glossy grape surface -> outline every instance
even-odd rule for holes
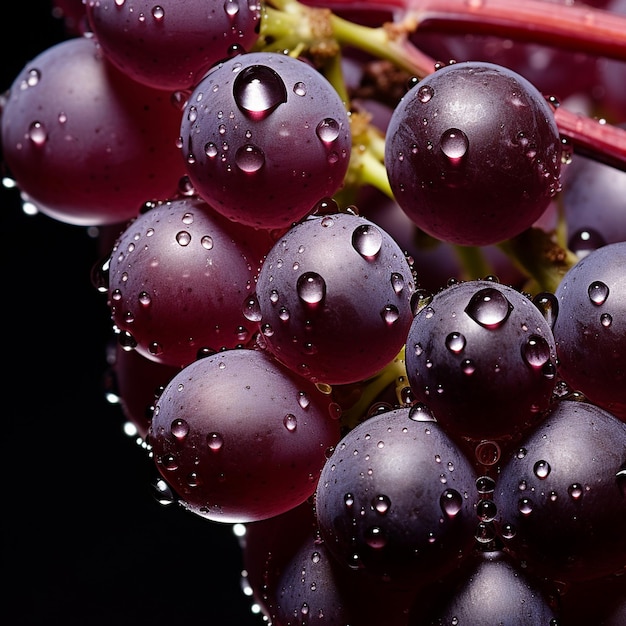
[[[412,269],[401,248],[383,229],[367,219],[348,213],[334,213],[308,218],[292,228],[278,240],[266,256],[257,280],[254,304],[247,316],[258,320],[263,333],[263,342],[278,359],[299,374],[315,382],[342,384],[358,381],[372,376],[394,359],[403,346],[412,320],[411,300],[415,289]]]
[[[234,349],[194,361],[172,379],[157,402],[149,435],[157,469],[180,497],[183,507],[203,518],[228,523],[256,521],[282,513],[300,504],[313,494],[328,449],[339,440],[339,427],[331,398],[279,365],[267,353],[250,349]]]
[[[530,226],[540,217],[560,188],[561,148],[559,133],[549,106],[542,94],[523,77],[505,67],[483,62],[462,62],[445,66],[416,83],[397,105],[389,123],[385,148],[385,162],[391,186],[398,203],[418,226],[434,237],[461,245],[486,245],[496,243],[518,234]]]
[[[101,225],[121,223],[135,216],[145,201],[167,199],[176,192],[180,178],[185,174],[184,165],[176,146],[181,113],[170,101],[170,93],[139,85],[114,68],[102,57],[93,38],[77,37],[54,45],[26,64],[12,84],[2,115],[2,145],[7,166],[20,188],[42,213],[60,221],[76,225]]]
[[[234,221],[265,229],[285,228],[312,212],[318,202],[340,190],[347,170],[351,151],[351,132],[347,110],[339,95],[324,76],[307,62],[277,53],[252,52],[220,63],[198,83],[187,101],[180,129],[180,143],[188,174],[198,194],[207,200],[215,209]]]

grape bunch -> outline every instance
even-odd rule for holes
[[[108,325],[106,392],[137,441],[149,468],[155,497],[201,523],[230,527],[240,546],[242,601],[252,603],[250,619],[273,626],[426,626],[440,624],[526,624],[552,626],[623,623],[626,611],[626,227],[626,95],[614,86],[626,82],[626,6],[622,0],[575,3],[545,0],[455,2],[244,0],[209,1],[53,0],[48,8],[63,27],[62,39],[28,61],[5,88],[0,119],[3,176],[32,218],[87,230],[97,243],[97,256],[84,265],[90,288],[99,294]]]

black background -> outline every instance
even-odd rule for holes
[[[111,332],[105,298],[91,285],[90,270],[102,251],[85,228],[59,223],[43,215],[29,216],[22,212],[18,191],[2,188],[0,192],[1,247],[2,359],[1,461],[2,473],[2,596],[0,621],[8,626],[62,624],[66,626],[182,625],[195,624],[242,626],[262,624],[261,617],[253,616],[240,584],[241,554],[230,526],[207,522],[177,507],[162,507],[152,496],[153,467],[145,452],[124,433],[121,409],[105,400],[106,348]],[[25,63],[67,35],[60,20],[53,17],[49,0],[34,0],[12,4],[0,22],[0,91],[6,91]]]

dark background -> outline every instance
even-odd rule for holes
[[[62,224],[43,215],[29,216],[22,212],[18,191],[0,187],[2,343],[2,426],[1,430],[2,504],[2,594],[0,621],[8,626],[63,625],[99,626],[203,624],[233,626],[261,625],[261,617],[251,615],[250,603],[240,586],[241,554],[230,526],[204,521],[178,507],[164,507],[155,501],[150,488],[155,476],[151,461],[134,440],[123,433],[124,419],[120,408],[105,400],[106,346],[111,334],[106,300],[91,284],[90,270],[101,254],[97,242],[84,228]],[[49,0],[11,3],[11,15],[5,11],[0,26],[0,92],[6,91],[25,63],[67,35],[60,20],[53,17]]]

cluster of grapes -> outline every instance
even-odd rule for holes
[[[24,208],[65,224],[96,229],[103,258],[91,270],[92,286],[104,295],[112,323],[111,390],[155,469],[155,496],[208,521],[229,524],[241,537],[245,587],[262,619],[274,626],[312,625],[577,624],[581,589],[591,590],[595,622],[611,626],[624,622],[626,561],[626,122],[626,4],[621,0],[576,5],[548,0],[389,3],[277,0],[149,0],[58,0],[51,5],[63,17],[68,36],[27,63],[3,95],[1,124],[4,179],[19,188]]]

